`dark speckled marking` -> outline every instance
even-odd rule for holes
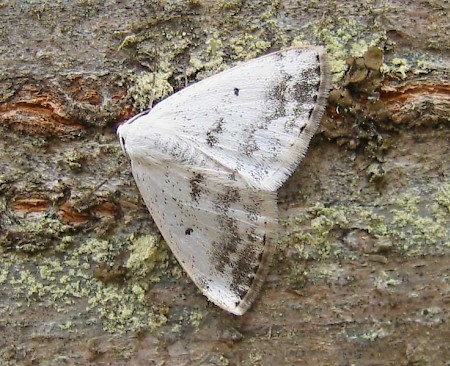
[[[238,246],[240,242],[240,238],[238,226],[238,222],[228,214],[228,212],[232,204],[239,201],[240,197],[238,188],[232,187],[226,187],[225,192],[217,195],[215,202],[215,208],[220,214],[217,219],[217,223],[222,234],[219,243],[214,243],[212,246],[214,249],[212,253],[212,257],[214,260],[214,266],[218,272],[223,272],[231,263],[230,257],[238,252]]]
[[[251,126],[247,132],[247,136],[239,146],[239,152],[245,155],[246,156],[250,157],[254,152],[259,150],[259,148],[257,144],[254,136],[256,131],[255,127]]]
[[[231,291],[241,298],[243,298],[249,290],[254,280],[259,267],[264,250],[261,244],[265,245],[265,234],[262,239],[256,232],[255,227],[244,235],[239,230],[239,223],[236,218],[229,216],[234,203],[239,202],[240,198],[239,190],[233,187],[227,187],[224,193],[217,195],[215,202],[215,207],[220,213],[217,219],[218,226],[222,235],[219,240],[212,245],[213,250],[211,253],[214,267],[218,272],[223,273],[228,270],[231,271],[232,278],[230,286]],[[249,222],[256,222],[260,211],[260,202],[255,200],[244,206],[246,217]]]
[[[239,88],[234,88],[234,94],[235,96],[239,96],[239,90],[240,92]]]
[[[185,235],[191,235],[193,231],[193,229],[191,228],[187,228],[185,231]]]
[[[204,175],[197,173],[192,176],[189,182],[190,184],[191,190],[190,194],[192,199],[196,202],[198,202],[200,194],[202,193],[203,189],[202,185],[205,181]]]
[[[213,127],[206,132],[206,138],[207,144],[211,147],[212,147],[216,144],[217,144],[219,136],[222,132],[223,131],[222,129],[224,120],[223,118],[219,118],[213,126]]]
[[[215,261],[214,263],[216,270],[220,272],[224,272],[225,268],[232,263],[230,259],[231,255],[237,253],[238,243],[239,245],[240,240],[238,228],[236,220],[226,215],[219,216],[218,224],[223,234],[220,240],[220,244],[215,243],[213,246],[214,250],[213,257]]]
[[[267,99],[276,101],[276,105],[274,114],[269,118],[272,120],[286,115],[286,104],[288,101],[288,82],[293,77],[289,75],[285,75],[283,79],[270,90]]]
[[[275,103],[272,107],[273,111],[271,114],[265,117],[260,121],[253,125],[249,125],[244,132],[245,136],[239,146],[239,152],[246,156],[251,157],[256,152],[260,150],[255,138],[255,135],[258,130],[266,130],[271,123],[281,117],[285,117],[287,113],[286,108],[289,98],[289,80],[293,77],[286,74],[281,81],[275,84],[267,93],[265,99],[268,105]]]
[[[313,93],[311,93],[311,89],[310,87],[306,88],[302,83],[297,83],[294,85],[293,92],[293,96],[297,102],[301,105],[310,102],[312,97],[317,94],[319,86],[319,82],[316,83]],[[320,80],[319,78],[318,81]]]
[[[229,186],[227,186],[224,193],[218,194],[216,199],[215,202],[215,207],[219,212],[226,213],[230,207],[231,204],[239,201],[240,197],[238,188]]]
[[[293,86],[292,97],[296,100],[297,104],[294,114],[295,114],[295,117],[302,116],[306,111],[308,114],[308,119],[309,121],[314,110],[314,106],[311,106],[307,111],[305,110],[306,106],[310,106],[316,102],[319,91],[320,85],[320,66],[317,68],[313,68],[305,70],[302,75],[302,82],[297,83]],[[296,123],[287,123],[285,126],[285,130],[291,129]],[[299,134],[301,134],[306,126],[300,126]]]
[[[232,281],[230,288],[234,293],[238,294],[240,298],[243,298],[251,286],[262,259],[265,243],[266,245],[266,236],[264,235],[262,240],[263,246],[262,251],[257,244],[261,240],[255,237],[254,238],[255,245],[248,244],[239,254],[239,260],[233,263],[232,272]]]
[[[260,209],[260,204],[259,202],[255,200],[252,204],[245,205],[244,208],[246,211],[248,220],[252,222],[256,222],[260,212],[261,208]]]

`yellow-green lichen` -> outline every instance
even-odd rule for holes
[[[420,200],[417,196],[413,196],[409,194],[405,194],[393,200],[394,207],[391,211],[393,217],[392,221],[391,236],[395,239],[402,243],[402,249],[410,254],[423,252],[424,248],[429,248],[438,244],[448,238],[448,228],[437,221],[434,216],[425,216],[421,214],[419,208]]]
[[[84,157],[79,151],[75,150],[69,150],[64,153],[64,161],[60,163],[63,164],[67,166],[70,170],[75,171],[80,171],[82,167],[82,164],[84,160]]]
[[[200,311],[195,311],[195,310],[191,312],[190,312],[188,316],[188,321],[193,327],[197,329],[199,328],[204,317],[204,313]]]
[[[131,246],[129,247],[130,255],[126,263],[126,267],[132,271],[134,275],[140,278],[144,278],[155,269],[156,266],[162,266],[167,267],[168,253],[161,245],[161,240],[159,236],[150,234],[143,236],[131,240],[132,242]]]
[[[226,366],[230,365],[230,361],[225,357],[226,356],[220,355],[220,357],[218,361],[218,365],[221,366]]]
[[[171,72],[166,72],[158,71],[157,73],[143,72],[138,75],[131,78],[133,85],[130,91],[130,93],[134,101],[134,108],[138,110],[143,110],[151,108],[154,100],[157,99],[163,98],[173,93],[173,89],[167,78],[171,77]]]
[[[271,43],[267,41],[254,36],[250,34],[240,34],[239,37],[232,38],[228,40],[228,46],[233,52],[235,58],[240,60],[243,59],[251,59],[259,56],[265,51],[271,47]]]
[[[416,62],[416,66],[413,70],[414,74],[427,74],[434,70],[438,69],[437,65],[432,62],[431,62],[428,60],[419,60]]]
[[[23,252],[30,253],[35,253],[39,251],[47,249],[56,243],[58,239],[71,229],[70,226],[64,224],[54,216],[49,214],[43,215],[39,214],[37,215],[30,215],[25,218],[18,218],[13,222],[9,222],[9,229],[11,236],[15,238],[9,243],[3,243],[2,245],[6,247],[12,247]]]
[[[402,281],[398,279],[392,277],[385,272],[383,271],[374,279],[375,287],[378,289],[384,289],[388,287],[394,287],[399,285]]]
[[[380,338],[384,337],[388,334],[384,329],[378,328],[366,327],[362,329],[359,327],[349,327],[343,331],[346,335],[348,339],[354,342],[361,343],[373,342]]]
[[[388,208],[382,209],[382,201],[375,202],[373,207],[378,207],[377,212],[373,209],[356,204],[352,205],[336,205],[328,207],[318,204],[305,210],[296,217],[295,221],[287,225],[286,230],[290,233],[281,241],[286,245],[295,248],[299,256],[304,259],[315,258],[328,258],[332,256],[344,256],[351,257],[351,252],[359,247],[363,252],[374,253],[381,253],[387,250],[394,250],[409,255],[416,255],[430,253],[439,253],[448,246],[450,234],[448,225],[449,219],[448,214],[434,202],[423,201],[417,196],[406,194],[392,199]],[[434,196],[442,202],[447,203],[447,188],[443,187]],[[347,244],[342,238],[342,232],[350,240]],[[357,233],[353,236],[349,236],[353,232]]]
[[[59,325],[59,327],[61,330],[74,331],[75,324],[71,321],[67,321],[64,323]]]
[[[407,75],[406,74],[412,70],[411,66],[408,61],[408,60],[400,58],[393,58],[389,64],[384,64],[380,69],[381,72],[385,74],[390,74],[388,75],[394,76],[400,79],[405,79]]]
[[[149,304],[142,300],[141,296],[137,296],[130,290],[129,286],[125,287],[121,287],[117,285],[110,285],[106,286],[97,282],[94,286],[94,291],[88,300],[89,308],[97,312],[105,330],[112,333],[120,333],[131,330],[135,331],[149,328],[154,329],[164,324],[167,320],[165,315],[167,309],[162,313],[156,310]]]
[[[298,215],[296,219],[296,224],[300,226],[307,223],[310,228],[309,232],[295,230],[289,237],[289,241],[293,244],[305,259],[309,257],[314,252],[321,257],[328,257],[333,254],[336,254],[337,247],[335,242],[331,240],[330,233],[337,228],[343,228],[347,226],[349,221],[344,210],[336,208],[325,207],[320,204],[318,204],[309,209],[307,213],[302,215]]]
[[[118,48],[118,50],[122,50],[120,49],[128,47],[131,45],[133,45],[139,42],[139,37],[138,37],[134,34],[132,35],[126,36]]]
[[[250,351],[248,355],[249,359],[249,363],[252,365],[259,365],[263,359],[263,356],[259,351],[253,350],[251,351]]]
[[[445,209],[448,214],[450,214],[450,184],[446,184],[446,185],[441,186],[438,191],[435,195],[434,198],[437,203],[443,208]]]
[[[243,6],[244,2],[244,0],[225,0],[219,3],[219,9],[226,11],[233,10],[238,10]]]
[[[172,330],[171,328],[172,333],[176,333],[177,334],[181,333],[182,327],[180,324],[175,324],[174,326],[173,324]]]
[[[202,79],[230,67],[230,65],[224,64],[224,58],[227,53],[232,60],[242,60],[251,59],[259,56],[271,47],[271,43],[252,34],[245,34],[235,38],[230,38],[226,40],[226,44],[219,36],[219,32],[213,32],[206,43],[208,47],[205,49],[193,51],[190,56],[189,65],[186,71],[186,75],[191,75],[195,74],[197,79]]]
[[[328,19],[313,25],[314,33],[318,40],[324,44],[328,52],[334,82],[341,80],[347,68],[346,58],[351,57],[362,57],[367,50],[371,47],[375,47],[384,44],[386,36],[384,31],[374,32],[368,35],[365,26],[351,19],[346,19],[336,24]]]
[[[4,289],[8,291],[7,301],[15,303],[14,309],[4,304],[0,309],[0,314],[5,314],[23,306],[30,306],[34,303],[44,303],[55,308],[56,312],[63,311],[68,306],[80,306],[84,301],[88,304],[80,314],[87,313],[96,314],[98,321],[107,332],[118,333],[143,329],[155,329],[167,322],[167,308],[153,306],[146,292],[151,281],[151,269],[156,267],[155,262],[161,259],[164,266],[166,266],[167,253],[154,257],[150,260],[151,256],[144,256],[144,246],[156,242],[150,237],[145,236],[137,239],[111,242],[106,240],[90,239],[66,252],[50,258],[39,253],[31,257],[9,253],[0,264],[0,281]],[[127,250],[129,244],[134,256],[138,252],[143,256],[141,265],[137,265],[138,259],[134,258],[129,280],[122,284],[105,284],[95,279],[92,273],[95,263],[113,263],[116,257]],[[70,330],[69,324],[75,320],[65,320],[61,329]],[[143,268],[144,264],[149,266],[148,270]],[[137,274],[131,273],[136,269]]]

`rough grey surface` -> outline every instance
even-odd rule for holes
[[[449,26],[447,1],[383,1],[353,2],[241,1],[187,1],[129,2],[113,1],[1,2],[0,105],[1,134],[0,149],[0,362],[7,365],[114,364],[180,364],[446,365],[450,359],[449,298],[450,294],[449,255],[450,184],[449,179]],[[322,126],[300,168],[279,192],[281,239],[269,277],[255,306],[242,318],[233,317],[210,305],[184,275],[159,236],[126,168],[83,203],[82,199],[115,168],[125,160],[114,132],[120,122],[148,106],[153,90],[156,100],[237,62],[302,41],[326,46],[331,56],[335,85]]]

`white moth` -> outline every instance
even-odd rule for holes
[[[178,92],[156,105],[152,110],[141,113],[120,126],[117,131],[122,148],[131,161],[133,175],[142,196],[154,220],[177,259],[198,287],[209,300],[233,314],[242,315],[254,301],[268,271],[277,238],[277,190],[296,168],[306,151],[309,143],[320,122],[325,106],[330,83],[329,70],[324,51],[316,47],[299,47],[280,51],[249,61],[201,81]]]

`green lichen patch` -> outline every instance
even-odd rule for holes
[[[434,196],[435,200],[444,211],[448,214],[450,214],[450,184],[446,184],[441,186],[438,191]]]
[[[34,253],[45,250],[53,247],[73,229],[69,226],[64,224],[53,215],[50,214],[40,215],[30,215],[24,218],[20,217],[4,216],[2,219],[4,225],[8,226],[8,231],[6,235],[2,235],[0,241],[0,247],[10,250],[10,249],[27,253]]]
[[[59,161],[58,163],[61,167],[66,166],[73,172],[77,172],[81,171],[85,158],[79,151],[75,150],[69,150],[64,153],[64,159]]]
[[[363,344],[373,342],[385,337],[388,336],[388,332],[382,328],[376,328],[356,329],[350,328],[345,331],[347,338],[351,341],[355,343]]]
[[[129,247],[130,255],[126,263],[126,267],[136,276],[141,279],[147,277],[157,266],[167,268],[168,260],[168,255],[167,251],[161,249],[161,240],[158,236],[152,235],[146,235],[138,238],[133,238],[131,246]],[[157,279],[153,277],[152,281],[157,281]]]
[[[409,74],[416,75],[427,74],[434,70],[438,69],[437,61],[431,59],[419,60],[412,56],[407,57],[397,57],[393,58],[388,62],[382,65],[380,69],[383,74],[388,76],[394,78],[401,80],[405,80]]]
[[[411,66],[408,60],[403,58],[393,58],[389,64],[385,64],[381,69],[381,71],[385,74],[389,74],[390,76],[394,76],[402,80],[406,78],[408,72],[410,72],[412,67]]]
[[[404,255],[444,254],[449,247],[450,237],[450,229],[448,225],[450,218],[445,205],[441,209],[436,202],[446,202],[447,187],[439,190],[435,195],[435,202],[427,202],[419,197],[408,194],[393,198],[384,209],[379,208],[375,210],[356,203],[348,205],[338,204],[328,207],[318,204],[312,207],[307,208],[285,227],[290,232],[282,240],[282,251],[289,247],[295,249],[299,258],[307,260],[312,258],[322,260],[330,258],[353,258],[358,251],[364,255],[381,254],[391,251],[395,251]]]
[[[386,35],[383,30],[373,33],[368,33],[366,27],[352,19],[332,20],[328,18],[322,22],[314,25],[314,32],[317,38],[326,46],[331,62],[331,70],[333,74],[333,80],[337,82],[342,79],[348,67],[346,60],[350,57],[362,57],[371,48],[383,46],[386,41]],[[367,60],[368,65],[373,66],[379,63],[379,57],[375,55],[375,60],[371,57],[365,56]]]
[[[399,243],[404,251],[410,254],[426,254],[435,252],[438,245],[449,241],[449,227],[437,217],[433,214],[428,213],[432,210],[432,205],[423,203],[418,197],[409,194],[405,194],[393,200],[394,207],[391,210],[392,218],[390,234],[392,238]]]
[[[102,326],[104,330],[113,333],[143,330],[155,330],[167,322],[168,307],[153,304],[148,292],[152,281],[159,281],[159,277],[153,278],[153,273],[167,268],[167,251],[161,248],[163,244],[159,238],[149,235],[130,239],[110,241],[94,239],[87,240],[79,246],[58,255],[49,257],[38,253],[32,257],[20,255],[15,252],[11,252],[4,256],[0,265],[0,282],[2,286],[2,302],[0,306],[0,313],[4,316],[37,303],[45,304],[59,312],[67,312],[68,307],[75,306],[79,311],[78,316],[91,318],[93,322]],[[129,257],[127,279],[121,283],[110,282],[105,283],[95,278],[92,271],[100,264],[113,264],[125,252],[131,253]],[[71,331],[74,319],[70,318],[63,321],[59,329]],[[146,245],[150,247],[149,251],[144,250]]]
[[[143,72],[137,75],[130,77],[130,81],[133,85],[130,90],[131,97],[134,101],[134,108],[137,110],[145,110],[151,108],[155,99],[163,98],[169,95],[173,92],[173,88],[168,80],[171,75],[171,72],[164,72],[160,70],[156,73]]]

